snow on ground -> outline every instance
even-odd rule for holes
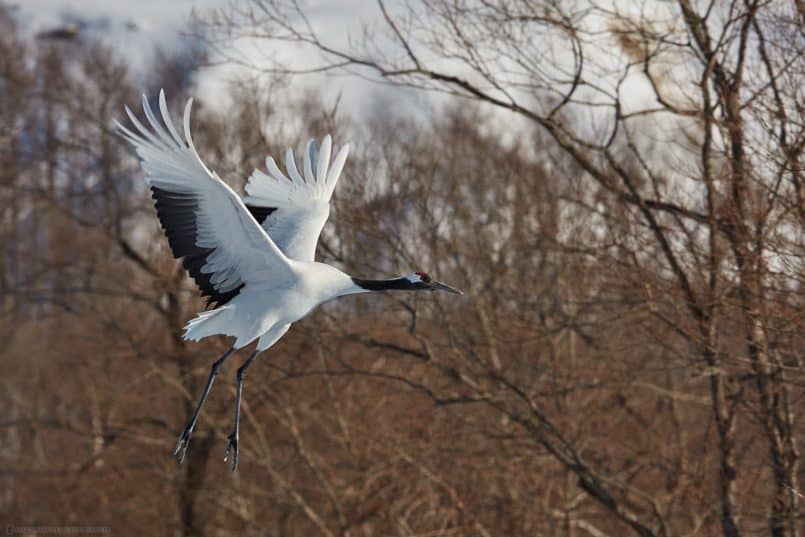
[[[81,34],[113,46],[125,56],[135,73],[143,73],[147,68],[157,47],[168,49],[179,47],[189,38],[181,34],[188,29],[187,23],[191,8],[218,7],[224,0],[138,0],[134,2],[127,0],[11,0],[3,3],[12,6],[21,29],[28,34],[33,35],[74,24]]]
[[[70,25],[77,27],[80,34],[112,46],[127,59],[135,76],[146,73],[157,49],[178,50],[192,45],[195,39],[189,32],[192,11],[202,15],[207,10],[227,7],[229,0],[82,0],[0,0],[3,4],[11,6],[22,30],[31,36]],[[301,88],[317,88],[331,104],[339,98],[341,108],[360,117],[371,114],[378,104],[392,98],[398,108],[408,110],[421,109],[423,96],[410,91],[374,85],[354,76],[317,75],[299,78],[293,82]],[[305,3],[312,24],[327,42],[345,45],[350,33],[360,34],[363,24],[378,20],[380,13],[375,3],[362,0],[318,0]],[[206,101],[224,105],[227,101],[227,83],[233,77],[249,73],[245,68],[229,64],[201,68],[196,75],[196,95]],[[278,56],[297,65],[315,65],[319,59],[312,51],[290,44],[280,50],[275,44],[270,52],[257,42],[241,41],[232,45],[227,52],[236,51],[240,57],[257,64],[266,56]]]
[[[78,25],[80,33],[113,46],[126,57],[134,73],[146,74],[157,46],[167,51],[185,49],[196,39],[189,31],[192,11],[202,15],[208,10],[225,8],[232,3],[246,4],[245,0],[0,0],[14,6],[22,28],[31,35],[72,24]],[[380,84],[373,84],[362,78],[342,73],[321,73],[293,78],[293,92],[315,87],[324,97],[328,107],[339,100],[340,111],[364,123],[376,116],[379,109],[395,115],[423,120],[444,97]],[[308,0],[302,2],[312,28],[325,43],[336,48],[348,49],[351,43],[359,41],[364,30],[382,26],[382,15],[376,3],[363,0]],[[248,38],[224,45],[224,54],[237,56],[246,64],[266,66],[269,59],[279,59],[282,63],[299,68],[311,68],[322,64],[320,53],[311,48],[288,42],[267,42]],[[218,62],[214,65],[199,69],[195,74],[195,96],[225,111],[228,100],[228,83],[233,77],[256,74],[242,66]],[[614,90],[618,74],[627,60],[602,34],[601,42],[589,43],[585,53],[588,75],[595,77],[599,84]],[[650,107],[656,104],[649,86],[638,70],[634,70],[621,87],[625,105],[630,110]],[[501,135],[516,139],[533,127],[531,123],[508,113],[498,111],[492,115],[492,125],[500,129]],[[612,115],[611,108],[602,108],[591,117],[585,117],[581,123],[590,125],[587,137],[596,138],[607,135]],[[428,62],[463,76],[473,77],[462,65],[431,57]],[[660,0],[649,0],[646,6],[659,13],[667,10]],[[405,5],[405,0],[387,1],[390,12]],[[601,26],[590,30],[605,30],[606,21],[593,18],[589,22]],[[381,41],[380,48],[399,53],[399,49]],[[524,95],[523,102],[539,101],[539,96]],[[661,144],[663,158],[673,145]],[[565,42],[539,43],[560,48]],[[673,139],[678,129],[667,129],[667,135]],[[591,107],[581,106],[585,114],[593,114]],[[556,50],[553,55],[562,57],[562,50]]]

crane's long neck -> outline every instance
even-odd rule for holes
[[[355,290],[348,294],[368,292],[372,292],[392,290],[412,290],[413,286],[411,281],[404,277],[380,280],[364,279],[356,278],[352,277],[353,287]]]

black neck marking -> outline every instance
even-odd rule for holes
[[[405,278],[401,277],[392,279],[382,280],[358,279],[360,278],[352,278],[354,283],[360,287],[369,291],[402,290],[408,291],[421,290],[425,288],[419,283],[421,282],[414,283]]]

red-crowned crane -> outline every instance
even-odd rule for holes
[[[286,176],[271,157],[266,158],[267,173],[256,169],[245,186],[247,195],[243,200],[201,161],[192,141],[189,124],[192,98],[185,105],[183,121],[184,136],[180,135],[170,118],[162,90],[159,96],[160,122],[144,95],[143,108],[150,128],[143,125],[126,106],[126,111],[135,129],[117,125],[123,136],[131,142],[139,156],[154,198],[157,213],[175,258],[183,258],[183,265],[214,309],[202,312],[187,323],[184,339],[196,341],[220,333],[235,338],[233,346],[214,362],[199,402],[179,439],[174,452],[181,464],[184,459],[201,410],[220,368],[231,354],[257,340],[257,346],[237,371],[237,389],[234,428],[228,439],[225,460],[231,456],[233,471],[237,468],[240,410],[245,372],[259,353],[269,348],[287,332],[292,323],[301,319],[320,304],[341,296],[385,290],[418,291],[440,290],[461,294],[458,290],[432,279],[421,271],[386,280],[368,280],[351,277],[335,267],[314,261],[317,240],[329,214],[329,203],[347,156],[349,146],[344,146],[331,161],[332,142],[328,134],[317,151],[312,140],[308,142],[301,163],[301,174],[292,149],[286,155]]]

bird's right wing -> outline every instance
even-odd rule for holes
[[[244,285],[259,281],[282,281],[293,276],[290,262],[250,214],[237,194],[203,164],[193,144],[189,124],[192,99],[188,101],[184,111],[184,139],[179,135],[170,118],[165,101],[164,92],[160,92],[159,102],[164,128],[153,112],[146,97],[143,98],[143,106],[150,128],[145,127],[126,106],[126,111],[137,132],[118,124],[119,129],[134,146],[140,157],[155,199],[157,212],[175,257],[184,257],[184,265],[199,286],[203,295],[208,296],[208,304],[220,305],[235,297]]]
[[[289,149],[286,155],[287,176],[281,171],[272,157],[266,159],[267,173],[260,170],[254,170],[245,187],[247,195],[244,199],[246,206],[279,247],[289,258],[304,261],[313,261],[319,236],[329,214],[331,197],[346,160],[349,148],[346,144],[330,163],[332,141],[329,135],[324,138],[318,153],[312,139],[306,146],[302,162],[303,174],[299,173],[293,150]]]

